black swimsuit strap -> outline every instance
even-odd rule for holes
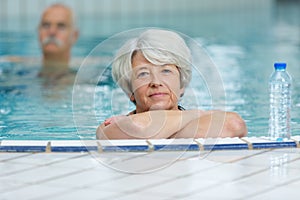
[[[183,106],[178,105],[178,109],[182,111],[186,109],[182,107]],[[135,109],[132,113],[132,114],[136,114],[136,110]]]

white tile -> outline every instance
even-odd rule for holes
[[[298,176],[299,170],[289,171],[289,175],[285,174],[277,175],[272,174],[272,170],[265,170],[260,172],[254,173],[240,178],[230,182],[225,182],[210,188],[207,188],[204,190],[199,191],[195,197],[199,197],[212,199],[216,199],[220,198],[225,199],[247,199],[252,196],[262,193],[276,187],[278,185],[286,185],[291,179],[291,177]],[[260,197],[259,195],[257,199],[265,199]],[[272,199],[279,196],[274,195]],[[284,196],[280,195],[281,199]]]
[[[267,188],[271,188],[279,186],[287,185],[291,180],[300,179],[300,177],[299,170],[291,169],[287,168],[284,166],[275,166],[277,167],[267,169],[260,172],[236,181],[237,184],[246,185],[250,187],[263,188],[261,189]]]
[[[61,177],[68,176],[72,176],[70,175],[78,173],[83,170],[81,170],[70,168],[59,168],[52,166],[45,166],[41,167],[31,168],[30,170],[26,170],[26,171],[8,175],[2,178],[3,181],[10,180],[14,180],[19,183],[31,185],[43,183],[49,180],[55,179],[59,179]]]
[[[268,198],[272,190],[277,188],[284,192],[293,192],[293,188],[299,189],[300,185],[300,148],[264,150],[213,151],[208,153],[205,157],[199,152],[162,152],[142,153],[138,152],[118,153],[39,153],[23,156],[19,154],[0,153],[5,156],[0,166],[4,173],[0,173],[0,191],[4,193],[8,199],[20,198],[31,192],[28,196],[31,199],[51,199],[55,198],[68,199],[82,199],[86,196],[90,199],[105,199],[113,197],[123,199],[142,198],[147,199],[149,194],[153,194],[157,198],[185,197],[191,199],[207,198],[212,199],[220,198],[224,199],[247,198],[258,192],[264,197]],[[119,171],[135,173],[142,173],[133,175]],[[149,171],[153,173],[144,173]]]
[[[259,193],[254,194],[247,198],[248,199],[254,200],[269,199],[275,199],[282,198],[290,200],[297,199],[299,199],[299,195],[300,179],[298,182],[290,184],[287,184],[280,187],[274,187],[264,191],[262,191]]]
[[[196,155],[195,153],[191,152],[191,154],[189,153],[179,151],[171,152],[159,152],[155,151],[155,152],[148,153],[141,156],[133,156],[136,154],[128,153],[124,154],[127,155],[133,155],[127,159],[123,159],[123,160],[120,159],[115,162],[108,163],[108,166],[112,167],[114,169],[127,173],[146,173],[158,171],[162,169],[166,168],[173,164],[175,162],[180,160],[187,159],[188,155]]]
[[[277,185],[274,189],[274,190],[282,188],[283,189],[287,189],[287,188],[292,190],[293,191],[299,193],[298,190],[300,187],[300,178],[299,176],[297,177],[291,178],[291,180],[285,184],[279,185]],[[295,193],[293,194],[296,195]],[[299,194],[298,195],[299,197]]]
[[[292,154],[296,154],[300,155],[300,148],[283,148],[281,149],[274,149],[271,151],[276,152],[283,153]]]
[[[233,182],[225,182],[227,183],[222,183],[218,185],[214,185],[213,187],[210,187],[199,190],[197,190],[192,193],[189,194],[191,195],[186,197],[189,199],[220,199],[224,200],[241,199],[247,199],[244,197],[248,197],[250,193],[251,194],[256,192],[261,188],[253,187],[249,187],[249,185],[237,184],[239,183]]]
[[[188,198],[191,199],[195,199],[199,198],[210,199],[252,199],[251,196],[255,199],[277,199],[277,197],[289,199],[291,198],[285,198],[292,195],[286,195],[287,190],[294,195],[292,199],[297,199],[295,195],[297,194],[299,183],[295,183],[295,186],[291,186],[291,184],[288,184],[291,180],[296,179],[300,180],[299,170],[289,170],[288,172],[281,174],[273,174],[273,170],[264,170],[256,173],[250,174],[235,180],[231,181],[222,182],[219,184],[204,190],[199,190],[196,195]],[[276,191],[281,188],[283,193],[272,194],[271,190],[272,191]],[[259,194],[269,193],[269,195],[261,195]],[[265,192],[269,190],[271,192]]]
[[[112,196],[116,195],[116,191],[97,190],[93,190],[86,188],[78,188],[80,189],[76,189],[61,193],[53,194],[51,196],[47,196],[39,198],[40,199],[53,200],[51,199],[60,200],[83,200],[85,199],[90,200],[94,200],[107,199]],[[120,194],[117,195],[120,196]]]
[[[47,165],[51,165],[50,167],[60,168],[64,168],[69,169],[67,168],[78,169],[83,169],[100,167],[104,168],[103,164],[98,161],[92,156],[88,154],[84,155],[85,154],[81,154],[85,156],[77,157],[75,157],[64,160],[60,160],[59,162],[52,162]]]
[[[89,188],[95,186],[93,185],[99,184],[103,182],[109,181],[122,178],[128,175],[126,174],[117,172],[117,171],[106,168],[105,169],[101,168],[102,169],[91,169],[83,171],[79,173],[76,173],[70,176],[60,177],[62,178],[50,180],[49,180],[43,184],[45,185],[55,187],[63,187],[72,189],[76,190],[77,189]]]
[[[209,144],[247,144],[247,143],[239,138],[235,137],[233,138],[199,138],[194,140],[198,142],[202,145]]]
[[[203,170],[209,169],[216,166],[220,165],[221,164],[207,159],[193,158],[195,159],[180,160],[173,163],[171,165],[154,172],[155,175],[167,176],[172,177],[177,176],[188,175],[196,173]]]
[[[122,200],[131,200],[136,199],[151,200],[155,199],[162,200],[166,199],[170,196],[160,193],[156,193],[152,192],[150,193],[146,191],[139,191],[141,192],[127,193],[115,194],[113,199]]]
[[[155,163],[153,159],[144,157],[138,157],[133,159],[123,161],[121,162],[117,162],[109,164],[109,167],[118,171],[125,173],[131,173],[136,174],[153,172],[165,167],[171,163],[167,161],[165,161],[155,160]]]
[[[96,141],[84,140],[53,140],[51,141],[50,142],[51,146],[65,147],[66,146],[97,146],[97,145]]]
[[[288,153],[293,151],[297,152],[299,150],[295,149],[294,150],[288,149],[278,149],[274,150],[268,150],[260,154],[255,155],[255,156],[244,159],[237,161],[240,164],[250,166],[259,166],[263,168],[267,168],[275,164],[273,163],[279,161],[282,163],[288,163],[292,160],[300,158],[300,154],[296,153]]]
[[[121,145],[119,146],[126,145],[131,146],[140,145],[144,145],[148,146],[148,143],[144,140],[133,139],[131,140],[97,140],[101,145],[106,146],[116,146]]]
[[[90,154],[96,162],[100,163],[108,167],[109,167],[115,163],[121,163],[125,161],[134,159],[138,157],[142,157],[148,154],[147,152],[105,152],[101,153],[95,152],[89,152]]]
[[[174,145],[189,144],[187,145],[192,144],[196,144],[194,140],[195,139],[149,139],[148,141],[153,145]]]
[[[4,140],[2,141],[1,142],[1,146],[47,146],[48,142],[49,141],[43,140]]]
[[[220,185],[226,184],[245,176],[257,172],[259,169],[255,167],[248,167],[242,166],[235,164],[221,164],[214,167],[209,168],[205,169],[189,174],[177,174],[177,179],[175,176],[174,179],[159,185],[155,187],[147,188],[146,191],[148,192],[161,193],[172,196],[183,196],[181,197],[187,196],[188,199],[190,199],[188,196],[195,193],[216,187]],[[201,162],[199,162],[197,166],[201,166]],[[194,164],[197,165],[197,163]]]
[[[51,196],[51,195],[59,192],[62,193],[66,191],[66,189],[62,187],[49,187],[39,184],[41,185],[29,185],[14,189],[14,190],[7,191],[5,192],[1,192],[1,199],[42,199],[39,197],[44,196]]]
[[[66,161],[66,162],[73,159],[80,159],[84,157],[90,155],[87,153],[80,153],[76,154],[70,153],[35,153],[30,156],[24,157],[19,157],[18,159],[14,159],[9,161],[6,161],[6,163],[10,162],[8,163],[24,164],[28,164],[38,166],[50,165],[54,163],[57,163]]]
[[[296,136],[291,136],[291,139],[295,140],[299,142],[300,140],[300,135],[294,135]]]
[[[19,188],[21,188],[25,186],[29,186],[27,184],[16,181],[18,180],[10,179],[6,179],[2,177],[0,177],[0,196],[1,198],[1,194],[9,191],[13,191]]]
[[[23,162],[23,164],[8,162],[10,163],[0,163],[0,178],[3,177],[7,176],[11,174],[20,173],[26,170],[31,169],[34,167],[33,165],[29,164],[24,164]]]
[[[291,139],[297,141],[298,146],[300,146],[300,135],[296,135],[298,136],[292,136]]]
[[[177,179],[174,173],[174,178],[170,178],[162,183],[160,184],[153,185],[150,187],[146,188],[143,190],[138,191],[137,194],[142,194],[145,192],[157,194],[161,194],[164,196],[169,197],[167,196],[181,195],[185,196],[185,194],[189,194],[202,188],[203,189],[207,187],[213,187],[213,186],[218,184],[219,182],[220,181],[212,178],[209,178],[203,179],[203,175],[198,173],[197,175],[196,172],[193,176],[193,174],[186,175],[185,177],[183,173],[181,178],[180,175],[182,174],[177,174]]]
[[[135,153],[129,152],[131,153],[103,153],[95,155],[95,160],[107,167],[120,171],[127,173],[141,173],[154,172],[162,170],[162,169],[172,167],[174,164],[174,162],[185,160],[191,160],[197,159],[195,160],[201,159],[198,152],[162,152],[140,153]]]
[[[205,159],[216,162],[225,163],[230,163],[239,161],[245,159],[249,159],[247,158],[252,157],[260,154],[265,151],[263,150],[228,150],[224,151],[214,151],[208,152],[205,158]]]
[[[234,163],[224,163],[226,164],[219,165],[210,169],[207,169],[197,173],[197,176],[202,180],[206,180],[211,179],[215,180],[219,182],[230,182],[234,180],[238,179],[242,177],[247,176],[260,170],[260,168],[255,166],[245,166]]]
[[[297,160],[294,160],[288,163],[287,166],[287,167],[291,169],[295,169],[299,170],[299,171],[300,174],[300,172],[299,167],[300,169],[300,159]]]
[[[1,162],[9,162],[9,161],[18,159],[29,156],[34,155],[31,153],[11,153],[1,152],[0,161]]]
[[[159,185],[169,178],[161,176],[156,176],[151,173],[147,173],[149,174],[129,174],[123,178],[113,179],[109,181],[104,181],[98,184],[96,184],[90,189],[98,190],[115,191],[128,194],[137,192],[145,190],[145,188],[149,188],[153,185]]]

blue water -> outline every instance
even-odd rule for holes
[[[36,61],[40,55],[36,33],[25,31],[11,31],[0,29],[0,139],[40,139],[44,140],[55,139],[95,139],[95,131],[99,123],[109,116],[116,114],[125,114],[133,108],[123,93],[114,85],[109,74],[109,62],[118,41],[108,40],[111,36],[118,32],[143,26],[156,26],[182,32],[201,45],[214,62],[224,87],[225,101],[222,101],[222,95],[212,103],[209,89],[205,89],[200,80],[204,79],[200,74],[194,73],[190,89],[182,103],[187,109],[197,106],[202,109],[224,108],[225,110],[238,112],[245,120],[248,126],[249,136],[258,136],[267,135],[269,112],[268,79],[273,69],[273,62],[278,61],[284,61],[288,63],[287,69],[293,78],[292,134],[300,134],[300,74],[300,10],[296,9],[294,4],[272,4],[271,7],[261,8],[246,12],[200,13],[192,13],[188,16],[173,15],[173,21],[161,20],[151,21],[151,16],[144,16],[150,20],[137,24],[128,16],[128,25],[113,29],[110,34],[100,35],[93,31],[85,29],[72,51],[73,58],[82,58],[89,57],[93,54],[97,55],[96,63],[81,63],[81,66],[92,66],[101,79],[97,86],[93,83],[87,83],[77,84],[75,89],[72,85],[46,85],[44,80],[36,76],[40,68],[38,63],[14,63],[3,59],[8,56],[15,55],[30,58],[34,57]],[[105,41],[111,41],[105,46],[105,50],[97,51]],[[87,20],[92,24],[94,19],[88,17],[80,22]],[[189,94],[196,95],[196,100],[190,100]],[[74,70],[80,69],[80,64],[74,65]]]

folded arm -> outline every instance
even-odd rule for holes
[[[237,114],[233,112],[215,111],[211,111],[213,112],[208,112],[202,116],[197,119],[193,120],[186,126],[175,134],[172,136],[175,138],[206,138],[227,137],[243,137],[247,135],[247,128],[245,123],[243,119]]]
[[[196,110],[181,111],[161,110],[156,111],[152,111],[126,116],[119,116],[111,118],[99,126],[97,130],[97,139],[141,139],[176,138],[223,137],[241,137],[247,135],[247,129],[245,123],[237,113],[218,111],[207,111],[207,112]]]
[[[97,138],[100,139],[146,139],[165,138],[169,138],[183,128],[189,123],[193,120],[199,118],[203,113],[203,111],[194,110],[184,111],[185,112],[174,110],[158,110],[154,111],[150,111],[127,116],[119,116],[111,118],[100,125],[97,130]]]

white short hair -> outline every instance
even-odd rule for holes
[[[112,75],[114,80],[123,90],[126,94],[130,95],[133,93],[131,85],[132,58],[135,51],[140,51],[147,60],[151,63],[156,65],[173,64],[177,66],[180,73],[180,78],[181,88],[186,88],[190,81],[192,72],[191,67],[191,54],[190,50],[187,46],[183,38],[176,33],[171,31],[156,29],[149,29],[141,34],[139,37],[130,40],[125,43],[119,50],[116,55],[112,65]]]

